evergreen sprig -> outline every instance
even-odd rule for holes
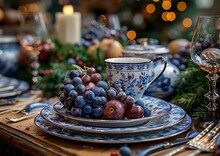
[[[173,97],[172,102],[173,102],[185,109],[188,114],[197,122],[205,121],[207,118],[207,110],[206,106],[208,105],[208,99],[203,96],[208,92],[208,79],[204,76],[207,74],[196,66],[190,63],[189,67],[184,71],[181,72],[179,76],[179,80],[177,84],[177,88],[176,95]]]
[[[57,96],[59,95],[59,88],[63,80],[67,75],[70,70],[77,69],[76,66],[71,65],[65,62],[61,63],[51,63],[52,74],[41,76],[39,76],[39,82],[38,87],[43,91],[44,95],[48,97]]]
[[[44,75],[39,76],[39,82],[38,86],[43,92],[45,97],[46,96],[58,96],[59,94],[59,87],[63,80],[66,76],[69,71],[75,69],[80,68],[79,66],[68,63],[68,59],[75,57],[80,60],[84,63],[88,63],[92,67],[94,67],[101,66],[102,68],[101,74],[103,75],[103,78],[105,78],[105,74],[102,73],[105,72],[105,63],[104,52],[99,48],[97,48],[94,55],[91,55],[85,48],[79,47],[72,45],[62,45],[60,44],[56,41],[54,41],[55,47],[53,50],[54,51],[52,56],[47,66],[40,69],[46,70],[51,69],[52,73]]]

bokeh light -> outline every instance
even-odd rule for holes
[[[127,38],[131,40],[134,40],[136,37],[136,32],[133,30],[129,30],[127,33]]]
[[[187,7],[187,5],[184,1],[180,1],[179,3],[178,1],[177,7],[179,11],[185,11]]]
[[[156,9],[155,5],[153,4],[148,4],[146,7],[146,11],[149,13],[153,13]]]
[[[172,5],[170,1],[163,1],[162,6],[164,10],[169,10],[170,9]]]
[[[176,18],[176,14],[173,12],[168,12],[166,16],[168,21],[174,21]]]
[[[159,2],[159,0],[152,0],[155,2]]]
[[[133,18],[133,22],[136,26],[140,26],[144,23],[144,19],[142,15],[143,14],[138,13],[136,14],[135,14]]]
[[[37,12],[39,10],[39,6],[37,4],[33,3],[34,4],[30,4],[29,7],[29,11],[32,12]]]
[[[22,5],[18,7],[18,11],[22,13],[28,12],[27,11],[27,10],[25,6]]]
[[[192,19],[190,18],[185,18],[182,23],[185,28],[187,28],[191,27],[192,23]]]
[[[164,21],[168,21],[167,17],[167,13],[169,12],[166,11],[162,13],[162,16],[161,16]]]

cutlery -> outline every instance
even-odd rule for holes
[[[15,100],[1,99],[0,100],[0,108],[2,106],[6,106],[13,105],[16,101]]]
[[[0,94],[0,98],[6,98],[4,97],[14,96],[22,94],[22,91],[18,90],[18,91],[6,93]]]
[[[207,140],[200,140],[197,142],[196,142],[192,145],[191,145],[195,150],[186,156],[195,156],[204,151],[207,152],[214,152],[214,151],[216,144],[216,139],[219,135],[219,133],[215,134],[211,135],[213,136],[209,136]]]
[[[21,109],[15,113],[22,113],[26,116],[23,116],[18,118],[6,117],[5,120],[6,118],[9,122],[13,122],[13,123],[21,121],[29,118],[35,115],[37,115],[42,108],[48,105],[48,103],[40,102],[37,102],[29,104],[22,109]]]
[[[33,112],[27,115],[17,118],[6,117],[5,119],[6,119],[10,122],[16,123],[17,122],[30,118],[38,114],[39,112],[40,111],[37,111]]]
[[[40,110],[44,107],[49,105],[49,103],[39,102],[37,102],[29,104],[19,111],[15,113],[19,113],[20,112],[25,114],[26,115],[30,114],[32,112],[40,109]]]
[[[215,146],[216,149],[214,153],[214,156],[219,156],[220,154],[220,135],[218,135],[216,139],[216,143],[215,141],[216,145],[215,144],[216,148]]]
[[[3,92],[12,90],[16,88],[16,86],[6,86],[8,87],[4,87],[0,88],[0,92]]]
[[[220,128],[220,123],[214,126],[214,123],[212,123],[206,128],[198,135],[193,139],[185,144],[185,145],[178,147],[177,149],[166,154],[165,156],[172,156],[178,153],[183,151],[188,148],[191,149],[197,149],[197,153],[199,150],[199,152],[204,151],[208,152],[212,152],[213,150],[211,143],[212,143],[214,139],[213,138],[217,137],[216,135]]]
[[[26,100],[27,101],[22,101],[15,104],[10,107],[1,107],[0,110],[0,114],[2,114],[10,112],[17,113],[22,111],[27,105],[32,103],[41,101],[43,99],[40,97],[36,97],[35,95],[35,98],[31,98]]]
[[[4,99],[0,99],[0,106],[1,107],[1,106],[8,106],[18,104],[22,102],[29,101],[38,97],[40,95],[33,94],[35,95],[27,94],[23,94],[23,96],[15,97],[17,98]],[[3,108],[4,111],[5,109],[5,107],[3,107],[0,109],[1,112],[3,110],[1,109]]]
[[[165,149],[171,147],[184,143],[185,143],[192,139],[199,134],[199,132],[194,130],[190,131],[189,131],[186,136],[185,138],[181,138],[169,141],[167,141],[163,143],[158,144],[154,146],[143,149],[136,152],[136,156],[145,156],[152,153],[157,152],[159,150]]]

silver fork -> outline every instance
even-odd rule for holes
[[[202,151],[209,152],[214,152],[216,139],[220,133],[215,134],[214,137],[209,141],[211,142],[206,141],[208,142],[199,145],[195,145],[195,147],[198,148],[191,153],[186,156],[195,156],[202,152]]]
[[[36,111],[34,112],[33,112],[27,115],[17,118],[6,117],[5,119],[9,121],[10,122],[15,123],[20,121],[25,120],[32,117],[37,115],[39,112],[40,111]]]
[[[193,139],[185,144],[186,145],[181,146],[175,150],[171,151],[171,152],[164,155],[165,156],[172,156],[178,153],[183,151],[188,148],[192,149],[196,149],[196,152],[191,153],[191,154],[195,153],[193,154],[195,155],[203,151],[209,152],[213,152],[214,148],[215,140],[218,134],[217,132],[219,131],[220,127],[220,123],[219,123],[215,126],[214,127],[214,123],[212,123],[204,130],[198,135]]]

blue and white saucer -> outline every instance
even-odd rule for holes
[[[188,130],[191,126],[192,122],[191,118],[187,115],[184,119],[184,120],[177,124],[173,126],[156,131],[146,132],[148,133],[142,133],[138,135],[130,135],[123,137],[114,136],[102,135],[87,133],[77,132],[71,131],[55,126],[44,119],[39,115],[35,118],[34,122],[36,126],[47,133],[55,136],[72,140],[79,141],[97,143],[106,143],[110,144],[115,143],[113,144],[122,143],[136,143],[152,141],[164,139],[175,136],[184,132]]]
[[[30,87],[30,85],[26,82],[22,80],[19,80],[14,78],[6,77],[1,77],[3,78],[2,81],[0,77],[0,90],[4,90],[2,89],[9,87],[14,87],[10,90],[4,91],[0,91],[0,99],[3,98],[7,98],[16,96],[21,94],[27,91]]]
[[[86,125],[80,124],[79,122],[71,120],[66,119],[63,117],[57,114],[53,109],[53,105],[52,104],[43,108],[41,112],[41,115],[43,118],[56,126],[66,129],[82,132],[94,133],[101,134],[106,134],[110,135],[119,134],[131,134],[145,132],[162,129],[165,128],[172,126],[182,121],[184,118],[186,114],[184,110],[180,107],[176,105],[172,104],[171,103],[172,108],[171,111],[160,119],[156,118],[151,120],[147,123],[142,125],[130,127],[118,128],[97,127]]]
[[[56,113],[57,113],[67,119],[77,121],[83,124],[99,127],[121,127],[119,128],[126,127],[135,126],[143,124],[148,122],[152,120],[150,119],[156,118],[160,118],[166,114],[168,114],[171,109],[171,105],[167,102],[163,100],[156,98],[148,96],[145,96],[145,97],[141,99],[144,101],[146,107],[151,111],[151,115],[149,117],[145,117],[136,119],[131,119],[115,120],[97,119],[85,118],[79,117],[75,117],[69,114],[63,104],[60,102],[55,103],[53,107]]]

